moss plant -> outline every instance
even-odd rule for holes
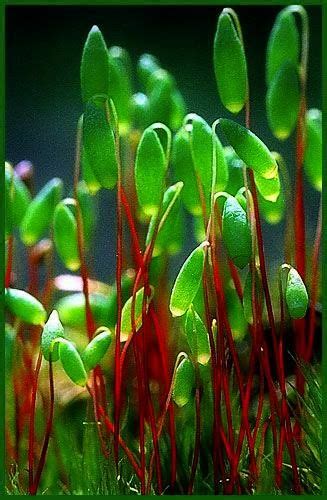
[[[278,14],[266,47],[267,122],[276,140],[284,141],[296,166],[295,185],[280,152],[271,150],[271,138],[262,139],[260,130],[251,120],[251,84],[240,20],[230,7],[221,11],[213,39],[213,68],[219,96],[227,113],[210,124],[195,112],[188,113],[175,77],[151,54],[141,55],[134,69],[126,50],[116,46],[108,47],[98,26],[91,27],[82,51],[80,75],[83,112],[77,124],[73,184],[65,187],[59,178],[50,179],[36,195],[30,191],[31,166],[5,164],[6,225],[5,326],[7,393],[6,440],[8,471],[8,493],[95,494],[248,494],[321,493],[321,390],[318,360],[320,287],[319,256],[322,223],[320,209],[314,241],[306,241],[303,175],[320,195],[322,183],[322,136],[321,111],[306,108],[307,61],[309,38],[307,13],[301,6],[288,6]],[[97,242],[93,235],[98,214],[95,202],[100,191],[116,193],[116,273],[110,284],[94,279],[91,263]],[[262,225],[266,224],[271,232],[284,221],[283,256],[277,274],[266,256]],[[26,248],[28,275],[26,290],[20,288],[18,243]],[[180,268],[171,267],[171,258],[185,249]],[[289,139],[296,133],[295,152]],[[58,261],[66,272],[57,275]]]

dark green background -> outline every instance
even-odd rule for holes
[[[120,45],[128,49],[134,63],[142,52],[151,52],[160,59],[162,66],[173,73],[186,100],[189,111],[197,112],[210,122],[220,116],[228,116],[228,112],[222,108],[217,94],[212,65],[212,46],[217,17],[222,7],[191,6],[131,6],[19,7],[9,6],[6,10],[6,158],[14,163],[22,159],[30,159],[36,166],[36,187],[40,187],[53,176],[59,176],[71,187],[72,181],[75,133],[76,123],[82,111],[79,84],[79,66],[82,48],[87,34],[93,24],[97,24],[103,32],[108,45]],[[249,70],[252,114],[252,128],[271,148],[280,151],[289,161],[292,176],[294,171],[293,159],[294,137],[284,145],[274,140],[267,127],[264,101],[265,95],[264,64],[267,39],[279,7],[244,7],[235,7],[240,17],[245,41]],[[115,193],[101,193],[101,217],[97,234],[98,242],[95,255],[97,274],[104,279],[113,278],[115,263]],[[308,107],[321,107],[321,7],[307,7],[310,21],[310,40],[308,98]],[[281,238],[283,226],[264,228],[268,254],[276,261],[281,258]],[[316,219],[318,195],[306,184],[306,199],[308,227],[308,238],[312,237]],[[135,91],[139,90],[135,81]]]

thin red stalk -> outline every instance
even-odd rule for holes
[[[11,283],[11,279],[13,260],[13,244],[14,238],[13,240],[13,235],[8,236],[7,257],[7,264],[5,276],[5,286],[7,289],[10,285]]]
[[[197,386],[195,396],[195,415],[196,419],[195,428],[195,439],[193,459],[191,469],[190,477],[188,487],[188,495],[191,495],[193,492],[194,483],[196,472],[197,467],[199,459],[200,447],[200,442],[201,422],[200,399],[200,388]]]
[[[142,254],[139,243],[138,238],[137,229],[136,231],[135,223],[131,211],[126,194],[123,187],[121,189],[121,199],[123,207],[125,211],[126,218],[128,223],[132,239],[133,250],[137,265],[142,268]]]
[[[35,433],[35,421],[36,399],[38,383],[38,378],[42,362],[42,354],[40,350],[37,360],[36,366],[33,375],[32,389],[31,400],[30,412],[29,435],[29,447],[28,451],[29,473],[29,491],[31,495],[33,490],[34,472],[34,455]]]

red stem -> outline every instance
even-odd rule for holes
[[[34,470],[34,455],[35,433],[35,421],[36,399],[38,383],[38,378],[42,362],[42,354],[40,350],[37,360],[36,366],[33,375],[32,391],[31,398],[30,414],[29,437],[28,462],[29,462],[29,491],[31,495],[33,490]]]
[[[195,413],[196,417],[195,438],[194,451],[190,477],[188,487],[188,495],[191,495],[193,492],[194,483],[196,471],[199,459],[200,447],[200,440],[201,424],[200,401],[200,388],[198,387],[196,388],[195,399],[196,411]]]

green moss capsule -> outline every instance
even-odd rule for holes
[[[125,303],[122,310],[121,320],[121,324],[120,341],[122,342],[126,341],[132,332],[132,303],[133,297],[131,296]],[[135,298],[135,303],[134,316],[136,328],[137,332],[142,325],[142,312],[144,292],[144,287],[137,291]],[[146,298],[147,304],[152,300],[154,291],[151,286],[151,296]]]
[[[53,225],[54,231],[54,243],[59,256],[66,268],[72,271],[77,271],[80,266],[80,262],[77,237],[77,222],[71,208],[67,205],[67,199],[57,204],[54,213]]]
[[[187,337],[188,343],[190,347],[195,360],[202,365],[206,365],[208,363],[211,356],[208,332],[201,318],[196,311],[192,304],[186,313],[185,326],[185,332]]]
[[[299,319],[305,316],[307,310],[308,304],[308,296],[306,288],[301,277],[297,271],[292,266],[288,273],[286,285],[285,290],[285,296],[288,310],[291,318],[295,319]]]
[[[167,166],[167,162],[164,151],[157,133],[152,126],[146,129],[143,134],[137,149],[135,165],[135,178],[137,194],[139,203],[146,215],[152,215],[157,213],[160,203],[164,186],[164,182]]]
[[[77,328],[85,327],[85,298],[83,293],[75,293],[66,296],[58,300],[55,307],[58,312],[64,327]],[[116,315],[114,310],[115,304],[111,305],[110,297],[104,295],[99,293],[90,293],[90,305],[93,316],[97,325],[105,324],[109,324],[109,318]]]
[[[87,380],[87,373],[84,366],[82,359],[79,353],[73,343],[65,339],[61,339],[59,343],[59,354],[60,360],[64,370],[73,383],[82,387],[86,386]]]
[[[177,88],[171,93],[170,106],[170,118],[169,125],[172,130],[175,131],[181,127],[184,118],[186,114],[186,104],[184,99],[181,93]]]
[[[117,181],[118,167],[115,146],[115,139],[113,130],[107,119],[104,104],[89,101],[86,105],[83,120],[83,140],[84,148],[87,159],[93,170],[95,176],[101,186],[108,189],[112,189],[115,185]]]
[[[229,177],[229,172],[228,163],[226,158],[224,149],[219,139],[216,136],[215,140],[216,156],[216,175],[215,190],[216,192],[225,190],[226,186],[228,185]]]
[[[46,318],[46,311],[41,303],[35,297],[28,293],[22,290],[10,288],[5,289],[5,304],[8,309],[15,315],[20,319],[25,322],[30,324],[37,325],[43,324]]]
[[[62,181],[58,178],[54,178],[47,183],[39,192],[29,205],[21,222],[20,229],[21,240],[28,246],[35,244],[44,235],[51,224],[55,208],[55,207],[60,200],[62,195],[63,185]]]
[[[295,22],[294,15],[285,8],[279,13],[277,17],[270,35],[267,47],[266,70],[266,76],[267,86],[271,83],[276,74],[287,60],[297,67],[299,60],[300,47],[299,42],[299,34]]]
[[[95,175],[92,167],[85,152],[85,150],[83,147],[81,161],[82,173],[82,177],[87,186],[89,190],[90,194],[94,195],[101,189],[101,185],[98,181]]]
[[[195,377],[194,368],[192,362],[188,358],[184,358],[181,362],[177,368],[175,377],[173,390],[172,397],[174,401],[179,407],[183,407],[190,401],[195,382]]]
[[[90,31],[86,40],[83,51],[80,70],[82,98],[85,103],[94,96],[98,94],[108,95],[109,87],[109,60],[107,48],[101,32],[97,26],[93,26]]]
[[[148,98],[144,93],[139,92],[132,95],[131,102],[131,111],[133,119],[133,122],[136,128],[140,130],[144,130],[146,126],[150,124],[148,117],[149,111],[149,103]]]
[[[220,125],[228,141],[242,161],[256,172],[265,178],[269,179],[275,177],[278,167],[276,161],[267,147],[255,134],[248,129],[231,120],[225,119],[220,119]]]
[[[242,269],[248,264],[251,258],[252,251],[251,232],[246,213],[234,196],[229,196],[226,200],[224,205],[222,217],[222,236],[228,255],[232,259],[236,266]]]
[[[16,228],[20,224],[31,201],[31,196],[27,188],[15,172],[10,164],[6,162],[5,165],[5,222],[6,234],[11,234],[14,228]]]
[[[149,102],[148,113],[148,117],[151,124],[158,121],[168,126],[170,121],[171,111],[171,97],[175,87],[175,82],[172,76],[165,70],[160,69],[151,74],[148,83],[149,92],[148,95]]]
[[[185,126],[190,129],[191,145],[193,161],[195,172],[201,182],[207,203],[209,203],[212,183],[212,133],[211,128],[203,118],[193,113],[189,115],[190,124]]]
[[[228,169],[228,182],[225,191],[234,196],[235,196],[238,190],[242,187],[244,183],[243,170],[243,163],[230,146],[227,146],[223,148],[224,152],[225,159],[227,163]]]
[[[95,202],[93,197],[92,197],[89,189],[84,181],[80,181],[77,187],[77,196],[80,206],[83,224],[84,244],[85,248],[89,248],[91,245],[93,239],[95,228],[96,219]]]
[[[139,79],[145,90],[147,90],[148,86],[149,79],[152,74],[160,68],[160,63],[155,57],[150,54],[144,54],[140,56],[137,65],[137,72]]]
[[[243,309],[242,304],[237,293],[235,289],[229,286],[225,291],[227,306],[227,312],[228,318],[232,333],[232,336],[235,342],[242,342],[246,335],[248,330],[248,328]]]
[[[125,135],[128,131],[130,127],[131,113],[131,99],[132,93],[131,78],[130,63],[129,56],[126,50],[122,49],[121,47],[113,46],[108,50],[109,62],[109,96],[114,102],[118,117],[119,125],[119,130],[122,135]]]
[[[44,357],[48,362],[51,354],[51,361],[57,361],[59,358],[58,342],[54,344],[54,341],[58,338],[64,338],[65,334],[63,326],[61,322],[57,311],[53,310],[43,328],[41,339],[41,350]]]
[[[243,46],[236,30],[231,16],[224,10],[223,10],[218,19],[218,23],[214,41],[214,67],[220,98],[224,106],[232,113],[239,113],[245,104],[247,96],[247,68],[246,59]]]
[[[255,182],[256,186],[262,198],[268,201],[272,202],[276,202],[280,194],[281,186],[279,173],[277,170],[276,176],[270,179],[266,179],[258,174],[254,174]]]
[[[317,191],[321,192],[322,188],[322,120],[321,111],[317,109],[309,109],[306,114],[306,143],[304,161],[304,169],[308,179],[311,184]]]
[[[275,202],[270,201],[263,198],[258,192],[258,197],[259,207],[260,213],[265,221],[269,224],[274,225],[278,224],[284,219],[285,215],[285,196],[283,188],[281,187],[280,194]]]
[[[266,98],[266,106],[268,122],[271,130],[275,137],[280,140],[284,140],[288,138],[293,131],[296,125],[300,107],[301,94],[298,67],[287,61],[276,73],[269,86]]]
[[[204,267],[205,253],[204,249],[209,243],[205,241],[194,250],[189,256],[184,263],[178,274],[173,287],[170,299],[170,310],[173,316],[181,316],[186,313],[194,298],[200,286]]]
[[[112,341],[112,334],[107,328],[105,330],[99,333],[91,340],[82,353],[82,359],[85,367],[87,371],[92,370],[97,365],[98,365],[106,353]]]

